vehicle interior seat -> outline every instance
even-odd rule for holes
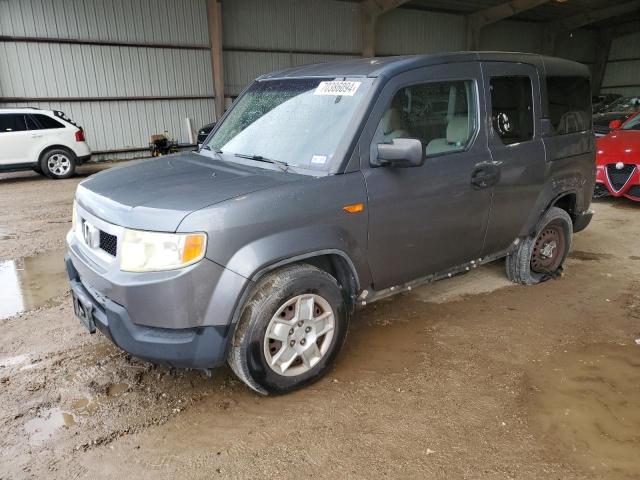
[[[463,149],[467,142],[469,137],[469,121],[467,116],[454,116],[448,123],[446,131],[446,138],[436,138],[429,142],[426,148],[425,152],[427,156],[446,152],[459,150]]]
[[[384,142],[389,142],[395,138],[409,138],[410,136],[409,132],[403,128],[401,112],[395,108],[389,108],[384,114],[381,120],[381,125]]]
[[[587,112],[579,111],[570,111],[564,113],[560,118],[557,126],[555,130],[557,134],[564,134],[572,132],[578,132],[586,130],[589,128],[590,122]]]

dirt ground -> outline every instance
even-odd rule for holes
[[[356,314],[344,350],[329,375],[311,387],[287,396],[261,397],[246,389],[225,367],[213,372],[211,379],[197,371],[174,371],[141,362],[118,350],[99,334],[87,335],[73,314],[61,265],[74,188],[82,177],[54,182],[30,173],[0,174],[0,262],[0,290],[10,291],[10,277],[25,285],[22,312],[0,320],[0,479],[35,478],[342,478],[629,479],[640,477],[640,205],[608,199],[594,204],[595,217],[590,227],[576,237],[563,277],[534,287],[513,286],[504,279],[502,262],[371,305]],[[85,176],[105,166],[82,167]],[[54,271],[39,275],[38,265],[46,265]],[[47,290],[41,279],[46,278],[58,289]]]

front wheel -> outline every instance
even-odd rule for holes
[[[563,264],[569,252],[572,240],[573,226],[571,218],[566,211],[556,207],[552,207],[542,217],[534,234],[521,241],[515,251],[508,255],[506,261],[506,273],[508,278],[515,283],[533,285],[558,276],[562,273]]]
[[[302,387],[320,378],[326,371],[338,353],[344,341],[348,327],[348,310],[340,286],[331,275],[311,265],[299,264],[276,271],[259,282],[246,302],[234,335],[232,347],[229,354],[228,361],[235,374],[251,388],[262,394],[283,393]]]
[[[39,166],[41,171],[48,177],[54,179],[65,179],[70,177],[74,174],[76,165],[76,157],[72,152],[65,149],[53,149],[43,153]]]

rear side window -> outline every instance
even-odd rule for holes
[[[382,142],[390,142],[395,138],[411,138],[418,139],[422,142],[426,155],[429,156],[464,150],[475,132],[476,126],[474,82],[462,80],[419,84],[403,87],[394,95],[391,104],[382,117],[378,127],[377,135],[382,137]]]
[[[549,118],[554,130],[554,135],[560,135],[588,130],[591,128],[591,94],[589,80],[583,77],[558,77],[551,76],[546,79],[548,102]]]
[[[65,128],[63,124],[56,120],[52,118],[42,114],[34,114],[30,116],[36,121],[31,123],[35,123],[35,129],[54,129]]]
[[[0,133],[12,132],[19,131],[23,131],[27,130],[25,116],[24,114],[0,114]]]
[[[490,81],[492,112],[492,125],[494,131],[503,144],[507,145],[532,140],[534,131],[533,124],[533,100],[531,79],[527,76],[507,76],[503,77],[492,77]]]

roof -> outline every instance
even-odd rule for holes
[[[585,65],[569,60],[528,53],[506,52],[451,52],[453,53],[367,58],[362,58],[319,64],[304,65],[270,73],[259,77],[259,80],[282,78],[320,77],[389,77],[405,71],[426,66],[439,64],[478,61],[496,61],[524,63],[533,65],[542,70],[549,71],[566,70],[581,76],[589,76],[588,69]]]
[[[52,112],[49,110],[42,110],[36,107],[1,107],[0,109],[0,113],[34,113],[34,110],[42,112],[42,111],[47,112]]]

